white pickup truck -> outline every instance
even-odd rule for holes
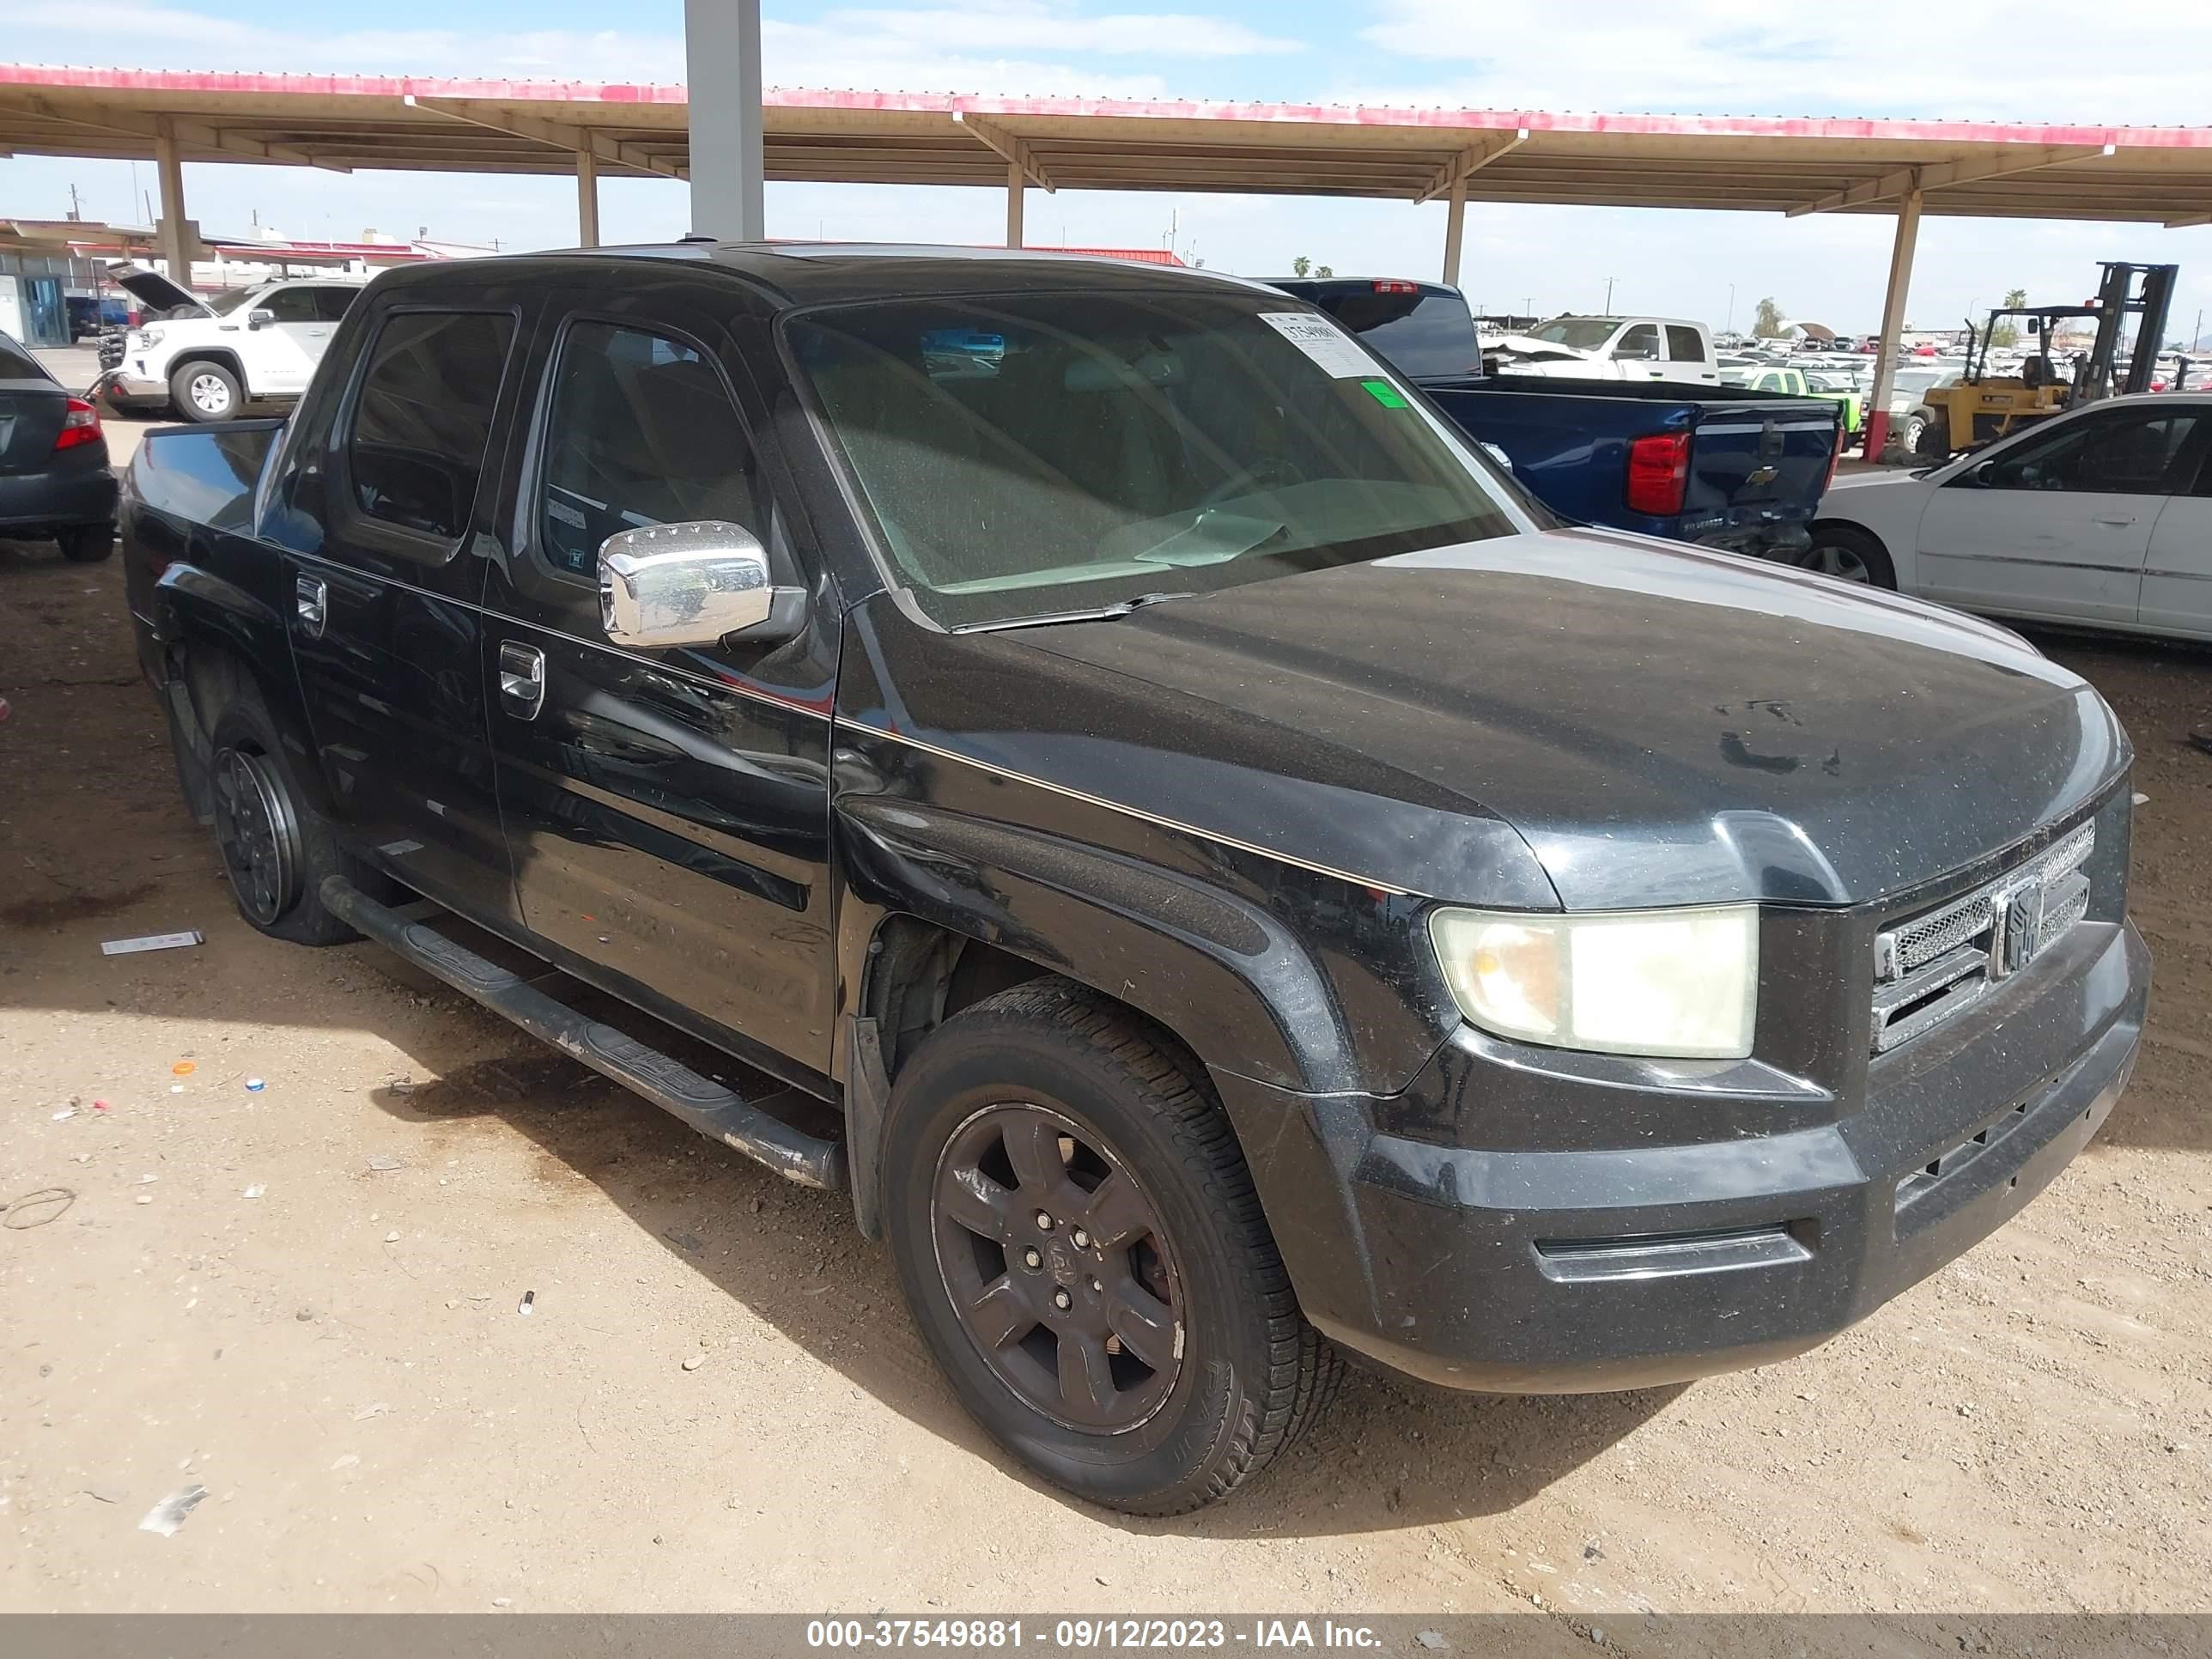
[[[204,423],[235,417],[249,400],[295,399],[304,391],[338,323],[362,291],[362,284],[334,279],[277,281],[201,298],[158,273],[138,267],[119,267],[109,274],[142,304],[142,322],[125,337],[121,362],[106,377],[103,389],[118,403],[149,402],[170,404],[183,419]]]
[[[1667,380],[1717,385],[1720,376],[1709,330],[1703,324],[1684,319],[1650,317],[1559,316],[1525,332],[1485,343],[1485,356],[1495,362],[1496,373],[1580,380]]]

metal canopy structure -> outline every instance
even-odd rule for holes
[[[2212,225],[2212,127],[2112,127],[1910,120],[1644,115],[771,89],[752,101],[758,65],[756,6],[733,22],[708,0],[691,0],[690,70],[724,94],[695,112],[704,141],[720,147],[693,203],[702,224],[759,234],[757,143],[768,180],[1006,187],[1008,246],[1023,242],[1023,203],[1029,189],[1206,191],[1448,201],[1443,276],[1455,283],[1468,202],[1894,216],[1897,223],[1867,443],[1875,453],[1887,429],[1887,398],[1920,220],[1926,215]],[[690,179],[693,112],[680,86],[0,66],[0,152],[155,159],[162,197],[158,241],[173,269],[189,259],[198,239],[184,211],[183,163],[241,162],[319,167],[574,174],[580,241],[598,241],[598,179],[609,175]]]
[[[765,169],[769,180],[1003,186],[1012,166],[1035,188],[1221,191],[1432,200],[1461,188],[1475,201],[1766,211],[1891,213],[1916,189],[1928,214],[2212,223],[2212,127],[2133,128],[1895,120],[1689,117],[769,89],[763,95]],[[683,87],[404,77],[167,72],[0,65],[0,152],[144,158],[166,128],[181,160],[318,167],[571,174],[587,155],[599,176],[688,177],[690,147]]]

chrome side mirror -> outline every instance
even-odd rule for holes
[[[604,541],[599,556],[601,625],[611,643],[641,649],[708,647],[734,635],[757,641],[789,639],[804,626],[805,589],[774,585],[767,553],[754,534],[735,523],[711,520],[660,526],[618,532]]]
[[[248,311],[246,319],[250,331],[257,331],[262,328],[273,325],[276,320],[274,312],[267,308],[257,307]]]

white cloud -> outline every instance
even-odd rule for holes
[[[1181,13],[1091,14],[1068,0],[981,0],[963,9],[835,8],[802,23],[770,17],[763,21],[763,77],[769,85],[890,90],[1146,97],[1158,95],[1165,84],[1156,73],[1101,74],[1084,65],[1091,58],[1211,59],[1299,52],[1303,43],[1265,35],[1240,24]],[[680,35],[635,31],[280,28],[146,0],[117,0],[100,7],[102,66],[678,83],[686,76]],[[37,40],[53,15],[46,0],[0,0],[0,26],[15,25],[24,40]]]
[[[2197,0],[2106,0],[2086,9],[2075,0],[1856,0],[1853,4],[1744,3],[1742,0],[1373,0],[1376,20],[1361,36],[1389,52],[1434,64],[1467,63],[1467,73],[1417,88],[1386,81],[1364,90],[1390,100],[1546,110],[1828,116],[1895,115],[2112,125],[2202,122],[2207,112],[2201,77],[2179,67],[2212,60],[2212,6]]]

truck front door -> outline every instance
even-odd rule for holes
[[[600,626],[597,558],[601,542],[617,532],[659,524],[720,520],[750,529],[769,550],[779,583],[816,588],[815,562],[762,466],[737,392],[744,370],[720,321],[738,302],[724,283],[683,289],[664,281],[648,308],[633,294],[597,315],[589,294],[570,295],[564,321],[541,343],[542,384],[533,428],[511,463],[512,553],[488,592],[487,685],[501,803],[524,921],[570,970],[787,1076],[828,1072],[834,1008],[829,875],[828,772],[837,622],[834,605],[817,602],[809,633],[779,645],[644,652],[613,646]]]
[[[344,833],[413,885],[469,915],[511,920],[514,894],[494,793],[483,680],[483,511],[477,489],[511,386],[525,321],[519,309],[489,304],[480,284],[463,301],[426,303],[419,283],[373,320],[365,350],[343,384],[321,385],[301,413],[298,444],[265,532],[285,549],[294,659],[322,769]]]

